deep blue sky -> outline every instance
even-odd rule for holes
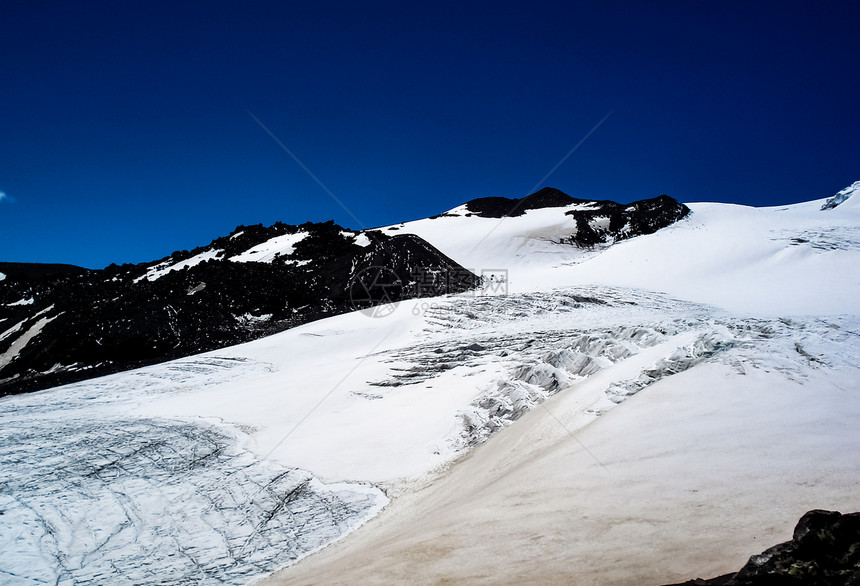
[[[251,111],[368,227],[435,214],[477,196],[523,196],[610,110],[607,121],[544,183],[579,197],[627,201],[666,193],[681,200],[774,205],[827,196],[860,178],[860,33],[860,2],[652,2],[237,2],[164,0],[76,1],[4,0],[0,5],[0,193],[0,261],[68,262],[98,269],[112,262],[139,262],[203,244],[241,224],[334,220],[348,227],[361,228],[249,116]]]

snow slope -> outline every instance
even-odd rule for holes
[[[270,579],[266,584],[514,583],[661,584],[726,573],[742,565],[751,554],[790,537],[795,517],[815,507],[858,510],[860,402],[857,320],[819,323],[814,334],[806,330],[811,324],[796,323],[767,342],[742,343],[715,360],[666,377],[591,422],[584,419],[595,391],[612,387],[613,368],[567,388],[475,450],[438,479],[396,499],[379,518],[343,542]],[[822,336],[831,325],[853,328],[853,335],[819,339],[810,353],[828,362],[817,366],[794,351],[791,339]]]
[[[570,230],[562,209],[544,208],[502,221],[452,214],[399,225],[395,231],[416,233],[467,268],[508,273],[510,289],[404,302],[375,318],[359,312],[322,320],[260,340],[181,360],[0,401],[0,551],[0,583],[77,582],[148,583],[158,579],[241,584],[291,563],[356,529],[392,499],[380,516],[345,540],[272,577],[270,583],[512,582],[659,583],[730,571],[764,546],[784,540],[799,515],[813,507],[860,510],[854,489],[860,482],[860,348],[858,198],[851,197],[822,212],[823,201],[777,209],[694,203],[692,216],[668,229],[588,252],[556,242]]]
[[[639,287],[668,292],[673,295],[716,305],[736,311],[771,315],[860,313],[860,272],[856,269],[860,247],[860,206],[843,206],[823,211],[819,202],[772,208],[753,208],[720,204],[692,204],[692,216],[680,224],[635,242],[621,243],[593,261],[575,268],[570,278],[590,282]]]
[[[860,273],[857,268],[857,252],[860,248],[860,194],[860,181],[840,193],[844,203],[832,209],[821,210],[826,199],[782,207],[757,208],[727,204],[692,203],[690,216],[654,234],[623,241],[606,249],[584,250],[558,243],[575,229],[575,222],[563,213],[578,206],[529,210],[522,216],[500,220],[467,215],[463,205],[434,219],[425,219],[384,228],[392,233],[415,233],[464,266],[479,272],[507,269],[510,290],[524,292],[590,283],[649,289],[742,312],[775,314],[860,313]]]
[[[576,230],[576,223],[572,216],[566,216],[565,212],[580,208],[588,208],[586,204],[575,204],[564,207],[527,210],[524,215],[499,219],[483,217],[469,213],[465,205],[457,207],[434,218],[423,219],[380,228],[387,234],[407,233],[415,234],[428,241],[450,258],[457,259],[460,264],[474,271],[486,271],[494,269],[516,269],[525,270],[536,267],[541,271],[548,267],[556,267],[568,262],[582,261],[595,255],[595,251],[587,251],[559,242]],[[518,279],[514,283],[517,291],[536,290],[541,289],[541,283]]]

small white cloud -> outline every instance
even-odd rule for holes
[[[15,201],[13,197],[4,192],[4,191],[0,190],[0,202],[4,202],[12,203]]]
[[[1,191],[0,192],[0,201],[3,201],[7,196],[5,192]]]

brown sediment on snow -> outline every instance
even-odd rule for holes
[[[716,576],[739,569],[751,554],[790,537],[794,521],[810,508],[856,508],[856,486],[860,478],[854,455],[860,435],[847,422],[860,420],[860,403],[831,384],[823,374],[796,383],[773,371],[754,370],[743,375],[725,364],[705,364],[660,381],[579,430],[562,425],[580,411],[575,386],[553,397],[480,446],[424,489],[396,498],[381,515],[340,542],[267,579],[263,584],[473,583],[662,584],[687,580],[694,575]],[[825,431],[834,420],[846,428],[844,435]]]

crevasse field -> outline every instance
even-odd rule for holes
[[[312,323],[265,339],[147,368],[0,401],[0,584],[269,583],[495,583],[660,584],[739,569],[750,555],[789,538],[795,521],[810,508],[860,509],[860,181],[842,192],[842,204],[822,211],[824,200],[775,208],[691,203],[692,215],[654,234],[586,252],[559,242],[573,227],[564,209],[546,208],[503,220],[476,217],[457,207],[441,217],[388,227],[391,233],[416,233],[464,266],[504,284],[471,294],[403,302],[376,316],[358,312]]]

